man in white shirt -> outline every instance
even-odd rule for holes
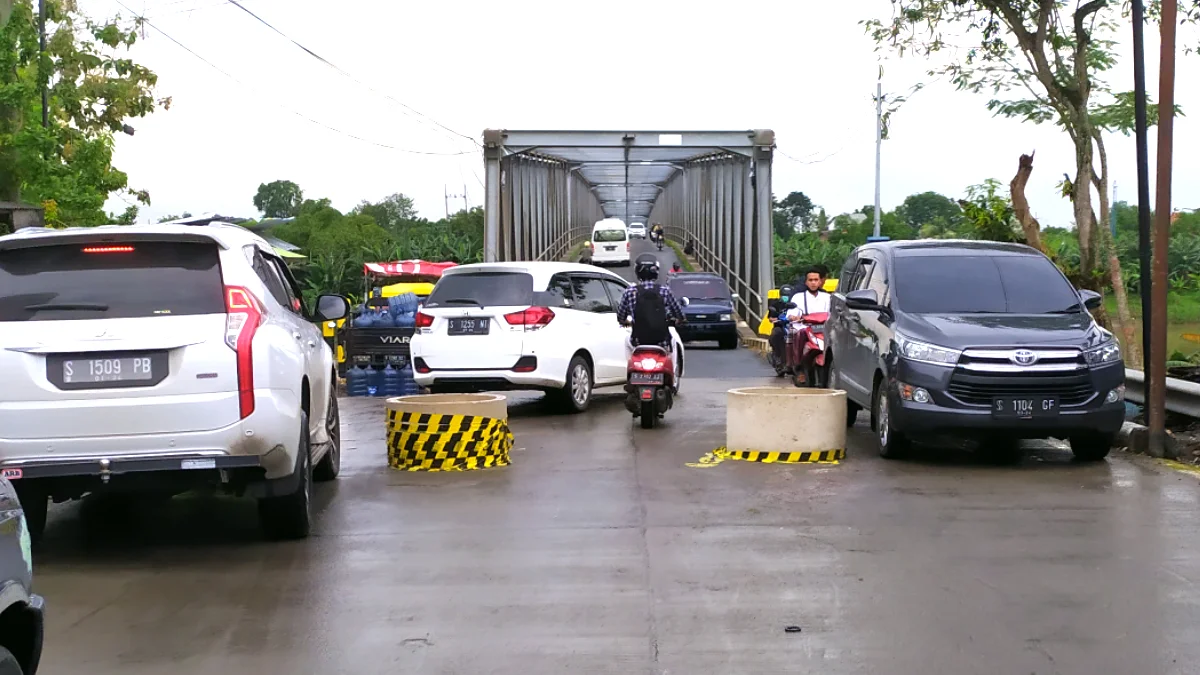
[[[798,322],[806,315],[813,314],[826,313],[830,312],[830,294],[822,290],[822,279],[819,271],[815,269],[809,269],[805,277],[805,290],[793,296],[790,301],[797,306],[787,311],[787,319],[791,322]]]

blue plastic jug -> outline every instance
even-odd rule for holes
[[[381,370],[369,366],[366,369],[366,395],[373,397],[382,395],[383,378]]]
[[[404,395],[403,388],[403,380],[400,372],[389,363],[382,371],[382,392],[383,396],[390,397],[400,396]]]
[[[346,372],[346,378],[347,392],[349,396],[367,396],[367,372],[361,366],[355,365]]]
[[[407,366],[399,370],[401,382],[402,395],[415,395],[420,394],[420,388],[415,381],[413,371],[411,366]]]

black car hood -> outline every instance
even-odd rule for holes
[[[1017,315],[1013,314],[917,314],[898,317],[896,329],[908,337],[954,349],[977,348],[1003,348],[1045,346],[1070,346],[1084,348],[1097,345],[1108,338],[1085,311],[1072,314]]]
[[[732,313],[732,302],[728,300],[689,300],[689,304],[683,308],[686,314],[707,314]]]

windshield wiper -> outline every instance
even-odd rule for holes
[[[98,303],[46,303],[42,304],[27,305],[24,309],[30,312],[59,310],[64,311],[107,311],[110,305]]]

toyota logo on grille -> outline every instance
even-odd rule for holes
[[[1035,352],[1028,350],[1016,350],[1010,359],[1016,364],[1022,366],[1030,366],[1037,362],[1038,358],[1037,354]]]

